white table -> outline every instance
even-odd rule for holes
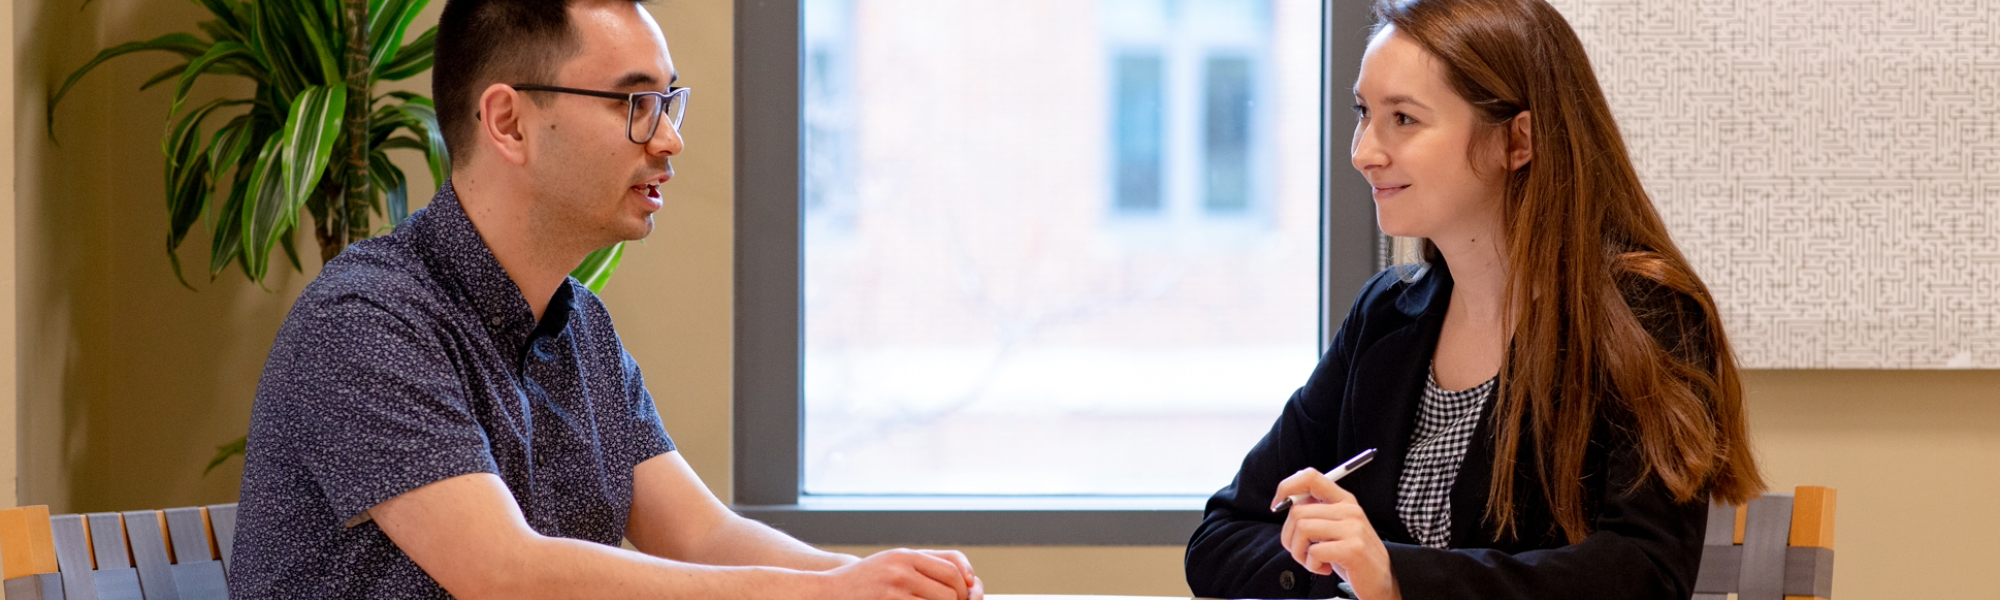
[[[1205,600],[1198,598],[1178,597],[1106,595],[1038,595],[1016,594],[988,594],[984,597],[988,600]]]

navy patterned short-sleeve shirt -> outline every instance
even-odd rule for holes
[[[442,598],[450,596],[389,540],[364,512],[386,500],[438,480],[474,473],[496,473],[506,484],[531,526],[541,534],[618,545],[623,537],[636,464],[674,449],[632,358],[625,352],[601,301],[573,278],[559,288],[540,322],[473,226],[448,182],[425,209],[412,215],[389,235],[356,243],[329,263],[298,299],[278,334],[256,390],[229,586],[235,599]]]

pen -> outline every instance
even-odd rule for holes
[[[1363,451],[1322,475],[1331,482],[1335,482],[1370,462],[1377,451],[1372,448]],[[1300,493],[1289,497],[1272,509],[1273,512],[1282,512],[1296,504],[1305,502],[1309,495],[1308,493]]]

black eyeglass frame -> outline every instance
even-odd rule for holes
[[[508,84],[517,91],[544,91],[589,96],[627,101],[628,106],[627,139],[636,144],[646,144],[657,135],[658,119],[667,112],[667,107],[678,97],[681,104],[680,116],[668,116],[667,120],[677,134],[691,97],[691,87],[671,87],[665,92],[648,91],[634,92],[615,92],[533,84]],[[653,123],[653,127],[648,128],[646,139],[635,139],[633,134],[637,116],[637,99],[641,96],[658,96],[659,102],[653,114],[649,116]]]

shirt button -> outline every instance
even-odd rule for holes
[[[1287,591],[1295,589],[1296,584],[1296,578],[1292,571],[1287,570],[1282,572],[1279,577],[1279,584],[1282,589]]]
[[[501,325],[503,321],[502,318],[496,316],[491,318],[489,322],[493,326],[497,327]]]

